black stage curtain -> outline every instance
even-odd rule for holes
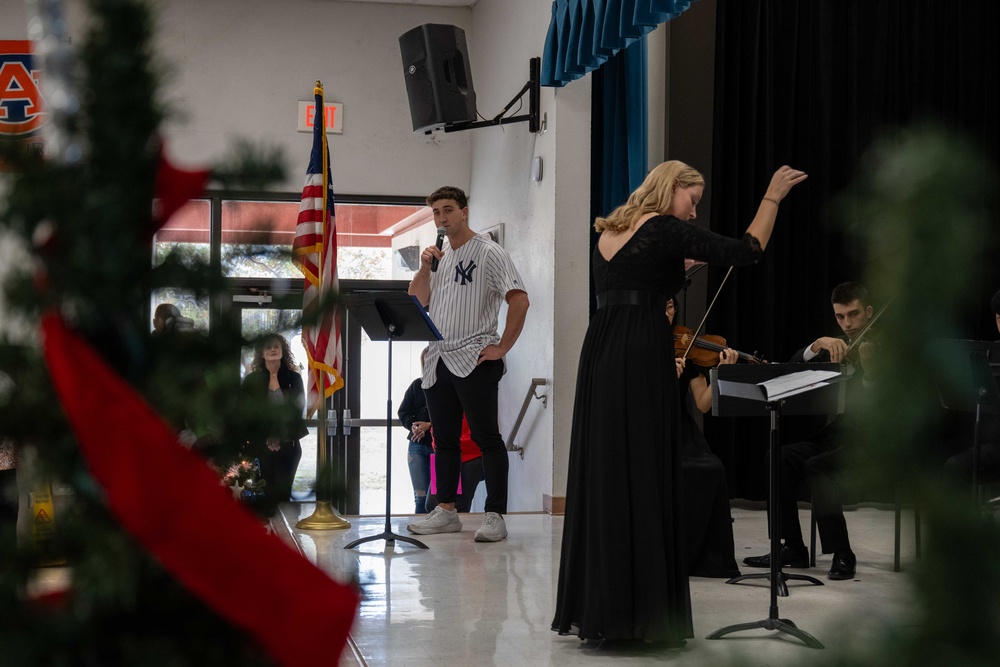
[[[864,267],[858,247],[843,234],[832,204],[853,180],[861,157],[872,141],[900,127],[931,120],[970,135],[992,163],[1000,162],[999,4],[994,0],[968,0],[950,3],[919,0],[719,0],[717,14],[713,170],[709,184],[715,232],[738,236],[744,232],[776,167],[787,163],[811,174],[782,204],[775,233],[760,266],[734,270],[709,318],[708,332],[725,335],[732,346],[747,352],[758,350],[771,361],[786,361],[795,351],[820,336],[839,333],[828,298],[833,285],[863,276]],[[764,459],[768,434],[767,419],[706,419],[706,434],[729,471],[731,496],[752,499],[766,498]],[[976,309],[962,325],[969,338],[996,339],[996,327],[987,307],[990,295],[1000,287],[1000,261],[989,262]],[[788,419],[784,442],[806,435],[811,425]],[[709,277],[709,295],[714,293],[725,271],[714,267]],[[877,309],[881,295],[872,294]]]

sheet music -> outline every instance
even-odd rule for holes
[[[758,383],[765,395],[767,401],[771,401],[806,392],[830,384],[826,381],[841,374],[837,371],[802,371],[778,377],[762,383]]]

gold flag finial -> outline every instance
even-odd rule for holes
[[[314,95],[323,95],[323,86],[321,80],[316,80],[315,86],[314,89]]]

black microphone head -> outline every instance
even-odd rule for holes
[[[443,245],[443,241],[447,231],[443,226],[437,228],[436,247],[440,250]],[[431,265],[431,271],[436,272],[438,268],[439,262],[438,257],[433,257]]]

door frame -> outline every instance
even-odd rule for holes
[[[334,502],[339,512],[346,515],[356,515],[360,513],[361,427],[386,428],[386,417],[361,418],[361,376],[363,365],[361,349],[362,330],[359,321],[351,316],[350,309],[341,307],[341,331],[344,367],[344,388],[327,401],[327,409],[336,412],[339,401],[346,401],[345,407],[351,416],[345,419],[346,432],[342,441],[336,437],[336,428],[328,428],[327,446],[332,448],[332,461],[335,466],[335,487],[343,490],[343,495]],[[255,278],[235,278],[226,280],[228,285],[226,304],[220,304],[220,316],[234,318],[238,324],[243,308],[264,308],[302,310],[302,280]],[[376,291],[406,291],[410,282],[406,280],[343,280],[338,282],[341,299],[347,299],[351,294]],[[314,427],[319,424],[315,416],[305,421],[307,426]],[[398,419],[392,419],[391,426],[399,426]]]
[[[334,448],[335,456],[344,462],[345,477],[339,480],[345,493],[343,513],[356,516],[360,511],[361,427],[377,427],[386,428],[386,418],[361,419],[361,373],[362,369],[361,346],[362,329],[358,320],[350,316],[350,309],[341,310],[341,327],[344,344],[344,376],[345,386],[343,392],[346,399],[346,407],[355,418],[345,419],[345,423],[352,428],[350,434],[344,437],[344,450],[338,451],[336,442]],[[378,291],[406,291],[410,282],[406,280],[340,280],[340,295],[345,298],[356,293]],[[391,423],[394,427],[399,425],[398,419],[393,419]]]

